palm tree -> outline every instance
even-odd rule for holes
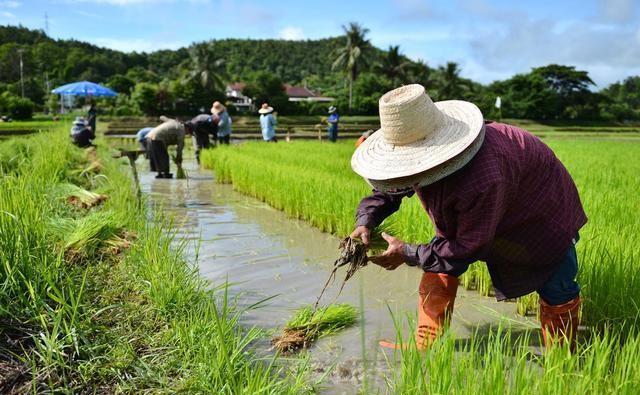
[[[332,70],[342,68],[345,72],[349,81],[349,111],[351,112],[353,101],[353,83],[357,77],[361,69],[368,64],[368,56],[371,52],[371,46],[370,41],[365,37],[369,33],[369,29],[365,28],[358,23],[352,22],[347,26],[342,27],[346,37],[346,45],[337,50],[337,56],[332,66]]]
[[[226,75],[226,70],[224,66],[224,60],[216,57],[214,53],[209,46],[205,43],[195,45],[189,49],[189,53],[190,57],[185,65],[186,73],[186,79],[191,81],[196,80],[203,90],[210,92],[224,89],[224,83],[223,79]]]
[[[448,62],[445,67],[440,66],[438,70],[439,76],[439,87],[438,92],[439,100],[448,99],[460,99],[463,93],[469,88],[467,81],[460,77],[460,69],[457,63],[453,62]]]
[[[412,63],[400,53],[399,46],[390,46],[386,54],[382,58],[380,63],[376,66],[376,70],[387,77],[395,88],[398,84],[403,83],[407,80],[407,74]]]

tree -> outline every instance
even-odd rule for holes
[[[288,100],[282,80],[275,74],[265,71],[259,71],[250,74],[247,80],[247,84],[243,90],[244,94],[252,98],[259,107],[263,103],[268,103],[278,110],[282,111],[288,104]]]
[[[126,76],[120,74],[116,74],[109,79],[106,85],[113,89],[120,94],[124,94],[128,95],[131,91],[135,85],[134,81]]]
[[[432,69],[428,66],[426,62],[420,59],[416,62],[410,62],[408,69],[407,81],[413,83],[417,83],[423,85],[430,93],[432,89],[436,89],[432,86],[433,82],[431,77],[432,73]]]
[[[226,70],[224,67],[224,60],[216,55],[207,44],[201,43],[193,46],[189,51],[190,58],[184,66],[186,73],[185,79],[198,82],[201,88],[206,92],[213,94],[214,92],[224,90],[224,82],[223,80],[226,76]]]
[[[376,65],[375,69],[390,80],[393,87],[395,87],[407,81],[408,72],[411,66],[411,62],[406,57],[400,53],[399,46],[390,46],[380,62]]]
[[[444,66],[440,66],[438,69],[438,87],[437,91],[439,100],[456,99],[460,99],[468,88],[468,85],[466,80],[460,77],[460,69],[457,63],[453,62],[449,62]]]
[[[333,70],[342,68],[346,74],[349,82],[349,112],[351,112],[353,104],[353,84],[361,70],[368,64],[372,46],[366,36],[369,32],[369,29],[362,27],[359,23],[352,22],[347,26],[342,26],[346,39],[345,45],[337,50],[337,56],[332,66]]]

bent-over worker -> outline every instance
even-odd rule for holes
[[[211,146],[209,135],[213,136],[214,144],[217,138],[218,118],[216,115],[204,114],[200,114],[185,123],[185,127],[192,134],[195,152],[196,160],[199,165],[200,161],[200,154],[201,150],[210,148]]]
[[[385,252],[370,260],[390,271],[404,264],[423,270],[419,288],[417,346],[425,349],[450,321],[460,277],[474,261],[486,261],[498,300],[520,297],[535,291],[540,295],[540,318],[545,345],[549,346],[554,338],[561,343],[567,338],[572,349],[575,342],[580,304],[580,288],[575,280],[578,268],[575,244],[578,240],[578,231],[587,221],[575,184],[565,167],[542,141],[528,132],[511,125],[484,121],[480,110],[472,103],[453,100],[433,103],[421,85],[408,85],[386,93],[379,101],[381,128],[362,143],[352,155],[352,168],[375,188],[372,195],[363,199],[357,208],[356,227],[352,235],[368,243],[370,231],[399,208],[404,197],[417,195],[435,227],[436,235],[429,244],[410,244],[384,233],[388,246]],[[394,343],[380,342],[382,346],[398,348]]]
[[[184,147],[185,131],[184,125],[179,121],[162,116],[160,118],[163,123],[152,129],[147,135],[147,143],[153,163],[157,172],[156,178],[172,178],[173,176],[170,172],[170,160],[168,150],[168,145],[176,145],[176,163],[182,164],[182,152]]]

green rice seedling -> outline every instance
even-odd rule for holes
[[[585,318],[586,323],[601,325],[613,322],[620,324],[638,317],[640,294],[640,252],[636,247],[640,242],[640,216],[630,215],[640,208],[637,192],[640,188],[640,160],[640,143],[600,140],[561,139],[547,141],[572,175],[579,189],[589,222],[581,232],[581,240],[577,245],[580,269],[578,277],[583,290]],[[352,142],[330,144],[297,141],[289,144],[269,145],[250,143],[203,152],[202,165],[215,169],[217,181],[233,183],[234,189],[259,199],[295,218],[303,219],[322,230],[344,236],[353,230],[355,209],[361,198],[372,191],[350,168],[350,158],[353,152]],[[417,198],[406,198],[399,211],[387,219],[380,228],[408,242],[427,243],[434,235],[433,227]],[[484,264],[473,264],[463,278],[463,285],[477,289],[481,294],[489,294],[491,290],[490,278]]]
[[[124,225],[115,213],[108,211],[92,212],[88,215],[77,219],[65,218],[56,218],[51,221],[51,230],[62,237],[62,247],[68,258],[72,260],[81,259],[93,256],[100,252],[109,252],[116,253],[125,248],[130,247],[130,242],[125,238],[126,234]]]
[[[274,338],[272,343],[276,349],[284,353],[290,353],[309,346],[312,342],[321,337],[331,335],[343,329],[353,325],[356,321],[357,315],[357,310],[353,306],[346,304],[335,304],[319,308],[315,310],[311,305],[298,310],[292,319],[287,322],[282,335]]]
[[[176,156],[172,155],[171,156],[172,160],[176,166],[177,167],[176,178],[179,179],[186,179],[187,177],[186,171],[184,169],[181,162],[178,162]]]
[[[98,205],[106,201],[108,197],[105,195],[92,192],[73,184],[68,183],[64,183],[57,186],[54,193],[64,199],[70,204],[82,208],[90,208]]]

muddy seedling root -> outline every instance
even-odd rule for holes
[[[339,247],[340,251],[340,255],[334,263],[333,269],[314,305],[314,310],[316,310],[322,296],[329,285],[335,279],[336,273],[338,268],[347,265],[347,271],[337,296],[339,296],[347,281],[361,268],[367,265],[368,259],[366,251],[366,247],[361,241],[350,237],[347,237],[341,241]]]

